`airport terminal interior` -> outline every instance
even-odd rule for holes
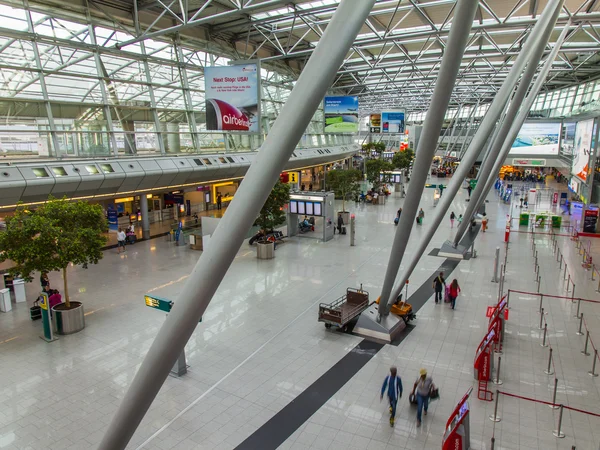
[[[0,450],[367,449],[600,450],[600,207],[600,2],[591,0],[127,0],[0,0],[0,399]]]

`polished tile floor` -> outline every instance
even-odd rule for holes
[[[295,238],[278,247],[274,261],[257,261],[254,249],[244,244],[186,349],[190,371],[182,379],[168,378],[128,448],[135,449],[234,449],[331,368],[363,339],[327,331],[317,320],[317,304],[338,298],[349,287],[362,287],[377,296],[382,283],[395,227],[392,221],[403,200],[393,195],[385,206],[351,205],[357,217],[357,246],[349,247],[349,236],[339,236],[325,244],[309,238]],[[11,313],[0,315],[0,449],[95,449],[165,315],[144,305],[143,296],[147,291],[175,300],[200,253],[159,239],[134,244],[124,255],[110,250],[96,267],[70,269],[70,288],[74,299],[86,303],[86,330],[49,344],[39,339],[41,323],[29,321],[28,307],[20,303]],[[413,332],[398,346],[386,346],[279,447],[294,449],[439,449],[447,417],[455,403],[474,382],[472,365],[475,350],[487,327],[486,307],[496,302],[498,285],[491,282],[495,247],[503,245],[505,218],[510,208],[490,193],[488,207],[491,228],[477,239],[478,258],[461,262],[453,274],[463,289],[455,311],[429,301],[419,312]],[[600,414],[599,378],[588,376],[592,359],[581,354],[584,339],[576,334],[575,306],[565,299],[546,300],[548,339],[553,349],[557,375],[544,375],[549,350],[540,346],[538,297],[522,294],[512,296],[501,370],[502,391],[547,401],[551,400],[555,376],[559,379],[556,402]],[[495,424],[488,419],[494,405],[472,396],[471,439],[473,449],[489,449],[492,435],[496,437],[496,449],[597,449],[600,441],[599,418],[565,409],[562,428],[567,438],[558,440],[552,435],[559,414],[547,406],[501,396],[498,409],[503,421]],[[505,289],[537,291],[530,234],[511,233]],[[406,396],[421,367],[427,367],[440,389],[441,399],[433,402],[421,428],[416,428],[416,415]],[[542,293],[565,294],[565,285],[549,235],[536,234]],[[578,297],[600,299],[589,273],[581,269],[579,252],[569,237],[559,237],[557,245],[571,269]],[[380,385],[391,364],[396,365],[406,387],[398,408],[396,427],[389,427],[387,405],[379,402]],[[425,255],[410,279],[409,295],[440,266],[442,259]],[[410,257],[434,210],[431,190],[426,190],[422,202],[426,215],[423,227],[414,227],[405,259]],[[584,304],[581,308],[590,327],[593,341],[600,347],[598,304]],[[448,219],[440,227],[426,253],[454,235]],[[467,194],[463,189],[451,207],[457,215],[465,211]],[[35,282],[27,290],[32,301],[38,288]],[[61,280],[53,273],[50,281],[58,286]]]

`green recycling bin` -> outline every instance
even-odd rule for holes
[[[535,217],[535,226],[541,228],[545,226],[548,219],[548,216],[545,214],[537,214]]]
[[[519,221],[519,225],[522,226],[528,226],[529,220],[529,213],[523,212],[520,215]]]
[[[560,229],[561,227],[562,222],[562,218],[561,216],[553,215],[551,218],[552,224],[552,228],[556,228]]]

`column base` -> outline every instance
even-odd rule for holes
[[[378,304],[372,304],[369,308],[362,312],[353,331],[353,333],[368,339],[371,339],[388,343],[392,342],[406,327],[404,320],[391,313],[387,316],[382,317],[380,322],[377,321],[378,313]]]

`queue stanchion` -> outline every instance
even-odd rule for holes
[[[541,310],[541,311],[539,327],[540,330],[543,329],[544,309],[543,307]]]
[[[583,314],[582,312],[579,318],[580,320],[578,332],[576,334],[581,336],[582,335],[583,335],[582,329],[583,321]]]
[[[547,370],[543,372],[546,373],[544,374],[550,375],[554,374],[554,371],[552,369],[552,356],[553,350],[550,346],[549,352],[549,356]]]
[[[491,421],[495,422],[499,422],[501,421],[501,417],[498,414],[498,404],[500,396],[499,394],[499,390],[496,390],[496,397],[494,409],[494,414],[490,416],[489,417]]]
[[[576,287],[574,282],[572,282],[572,290],[571,294],[572,302],[574,301],[575,293],[575,287]]]
[[[543,347],[547,347],[548,345],[546,341],[547,335],[547,323],[544,324],[543,333],[543,339],[541,344],[539,344]]]
[[[575,314],[574,318],[578,318],[580,317],[580,313],[581,299],[578,299],[577,306],[576,314]]]
[[[537,284],[537,290],[538,294],[540,292],[540,288],[541,276],[538,275]]]
[[[496,385],[501,385],[504,383],[503,382],[500,378],[501,358],[501,356],[499,356],[498,359],[498,364],[496,370],[496,375],[495,379],[492,379],[492,383]]]
[[[598,350],[596,349],[595,348],[594,352],[592,369],[588,374],[593,377],[598,377],[598,373],[596,373],[596,363],[598,359]]]
[[[543,311],[543,294],[540,294],[539,312],[541,314],[545,313]]]
[[[567,279],[567,263],[565,262],[564,272],[563,276],[563,280]]]
[[[589,330],[586,330],[586,338],[584,348],[581,352],[582,353],[587,356],[591,355],[590,354],[588,351],[589,335]]]
[[[553,393],[552,404],[548,405],[551,409],[557,409],[560,407],[556,404],[557,390],[558,384],[558,380],[556,377],[554,380],[554,386]]]
[[[561,403],[558,421],[558,425],[557,429],[553,433],[554,436],[558,438],[565,438],[565,434],[561,431],[563,412],[563,406]]]

